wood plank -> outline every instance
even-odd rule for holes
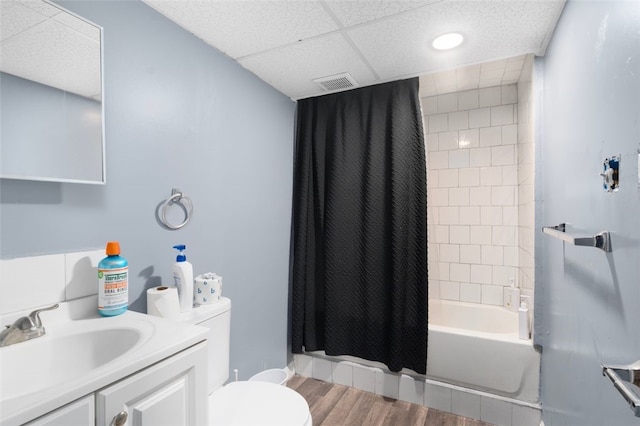
[[[429,409],[425,421],[425,426],[464,426],[464,417],[460,417],[450,413],[448,413],[433,409]]]
[[[356,406],[355,404],[361,395],[361,392],[354,388],[346,387],[346,389],[340,398],[334,405],[332,409],[325,418],[322,424],[329,425],[341,425],[346,423],[345,420],[354,409]]]
[[[305,378],[302,377],[297,375],[292,376],[287,382],[286,386],[294,390],[297,390],[300,385],[305,382]]]
[[[418,426],[492,426],[487,423],[428,408],[420,405],[385,397],[346,386],[328,383],[314,379],[295,376],[287,383],[305,398],[309,404],[314,426]]]
[[[362,420],[372,408],[375,402],[381,400],[377,395],[368,392],[357,390],[359,396],[352,408],[344,420],[344,425],[359,425],[363,424]]]
[[[300,384],[296,391],[303,395],[315,395],[324,396],[334,385],[330,383],[325,382],[311,378],[306,378],[304,382]]]
[[[323,395],[315,394],[318,398],[310,407],[312,419],[314,425],[321,425],[324,420],[330,413],[338,401],[346,391],[347,387],[344,386],[334,385]]]
[[[464,426],[491,426],[490,424],[482,421],[469,418],[464,418]]]
[[[382,401],[375,401],[370,410],[366,414],[361,422],[362,425],[373,426],[383,426],[386,424],[384,422],[386,417],[391,409],[391,405]]]
[[[428,408],[421,405],[411,404],[411,407],[409,409],[409,417],[411,426],[421,426],[425,424],[426,419],[428,411]]]
[[[409,410],[399,407],[391,403],[389,412],[385,418],[383,425],[411,426],[411,420],[409,416]]]

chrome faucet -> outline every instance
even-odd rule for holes
[[[10,326],[7,325],[5,329],[0,334],[0,347],[8,346],[30,340],[45,335],[45,329],[39,316],[40,312],[59,308],[59,304],[55,304],[55,305],[33,311],[28,316],[20,317]]]

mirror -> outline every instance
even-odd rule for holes
[[[0,148],[0,178],[105,184],[105,170],[103,118],[101,52],[102,28],[52,3],[41,0],[0,0],[0,7]]]

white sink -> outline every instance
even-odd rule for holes
[[[131,328],[107,328],[88,331],[84,330],[73,330],[69,333],[49,334],[29,341],[3,348],[0,352],[0,369],[2,376],[0,383],[0,394],[3,400],[9,400],[30,393],[53,387],[59,384],[77,377],[85,375],[91,371],[111,362],[128,352],[142,341],[141,331]]]
[[[93,296],[59,304],[60,308],[40,315],[47,334],[32,340],[0,348],[0,425],[5,426],[19,425],[111,384],[194,345],[206,339],[207,329],[200,327],[159,318],[130,311],[116,317],[101,317],[96,313],[97,299]],[[29,311],[0,317],[0,327],[12,322]]]

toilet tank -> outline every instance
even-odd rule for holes
[[[227,380],[229,376],[230,330],[230,317],[231,301],[227,298],[221,297],[218,302],[208,305],[203,305],[195,306],[191,312],[181,314],[179,320],[208,328],[207,347],[209,394],[223,385]]]

